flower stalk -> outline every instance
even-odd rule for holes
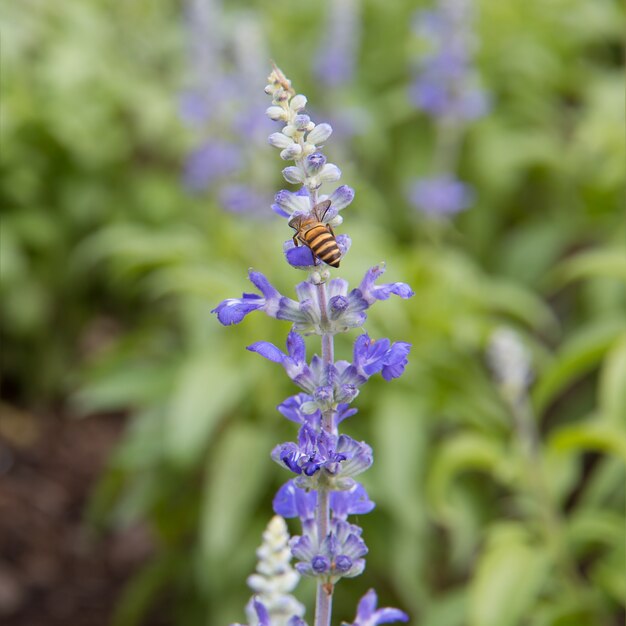
[[[273,98],[266,115],[284,126],[269,136],[269,143],[280,151],[281,159],[294,163],[282,170],[286,182],[301,186],[298,191],[280,190],[271,208],[295,229],[310,223],[317,234],[308,238],[298,232],[284,243],[283,251],[290,266],[307,272],[307,279],[296,285],[297,301],[282,295],[260,272],[250,271],[250,279],[260,293],[224,300],[213,311],[223,325],[238,324],[255,310],[292,324],[284,350],[266,341],[257,341],[247,349],[281,365],[301,391],[277,406],[280,413],[299,427],[297,440],[278,444],[271,453],[272,459],[293,475],[274,498],[274,511],[285,518],[299,517],[303,534],[292,537],[289,543],[298,574],[316,578],[317,589],[314,626],[331,626],[334,587],[341,579],[356,577],[364,571],[367,548],[361,536],[362,529],[348,521],[350,515],[369,513],[374,507],[362,485],[354,479],[373,464],[371,447],[339,432],[340,423],[358,411],[350,406],[371,376],[380,373],[387,382],[403,374],[411,344],[384,339],[374,340],[362,333],[354,342],[352,361],[335,360],[334,335],[364,326],[369,307],[394,295],[406,300],[414,294],[407,284],[400,282],[379,284],[384,268],[382,264],[368,270],[359,286],[350,290],[345,280],[331,277],[331,269],[318,254],[323,245],[314,241],[317,236],[336,251],[328,259],[334,269],[350,248],[349,236],[333,232],[344,221],[339,212],[352,202],[355,191],[343,184],[330,193],[322,193],[322,186],[338,182],[342,171],[327,160],[320,149],[333,133],[330,124],[315,124],[305,111],[306,96],[297,94],[282,71],[274,65],[265,92]],[[376,595],[371,589],[361,600],[353,626],[368,626],[409,620],[407,615],[395,609],[376,609]],[[250,626],[278,626],[259,595],[249,605]],[[318,335],[321,343],[321,354],[308,359],[303,335]],[[293,614],[286,626],[306,626],[300,614]],[[323,215],[316,209],[323,202]]]

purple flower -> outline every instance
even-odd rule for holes
[[[325,33],[314,63],[315,73],[319,80],[328,87],[337,87],[349,81],[353,76],[357,60],[357,54],[360,36],[360,27],[359,4],[357,0],[344,0],[340,2],[332,2],[328,7],[328,15],[323,33]]]
[[[304,339],[292,329],[287,340],[287,354],[271,343],[263,341],[252,344],[247,349],[283,366],[288,376],[307,393],[286,400],[283,405],[279,405],[279,411],[292,421],[315,428],[319,428],[319,414],[316,409],[336,411],[336,424],[355,413],[347,405],[358,395],[358,388],[366,382],[373,374],[380,373],[387,382],[401,376],[405,370],[411,345],[406,342],[391,342],[387,339],[373,340],[366,334],[360,335],[355,342],[353,352],[353,364],[343,360],[335,363],[324,363],[319,356],[314,355],[309,366],[306,361]]]
[[[384,273],[385,269],[384,264],[372,267],[368,270],[358,289],[355,290],[349,295],[356,300],[364,300],[370,307],[376,300],[386,300],[392,295],[396,295],[404,299],[412,297],[415,294],[407,284],[400,282],[391,283],[380,285],[376,285],[376,280]]]
[[[299,311],[298,303],[283,296],[272,286],[262,273],[249,270],[249,280],[261,291],[262,296],[244,293],[241,298],[232,298],[224,300],[211,312],[216,313],[220,322],[224,325],[239,324],[246,315],[256,310],[262,310],[271,317],[295,322],[304,320]]]
[[[318,472],[323,471],[326,481],[337,489],[350,489],[355,483],[353,477],[366,470],[373,462],[372,450],[366,443],[356,441],[346,435],[332,435],[325,431],[317,432],[305,423],[300,429],[297,443],[287,442],[276,446],[272,452],[272,459],[296,474],[296,485],[302,488],[315,489],[319,479]]]
[[[291,421],[301,425],[307,424],[316,430],[320,430],[321,418],[321,412],[315,401],[314,396],[302,393],[300,393],[288,398],[276,408],[285,417]],[[344,402],[337,405],[335,410],[334,423],[337,424],[357,413],[357,409],[349,407],[349,404]]]
[[[331,530],[328,535],[320,540],[313,519],[303,525],[303,535],[299,537],[294,537],[291,544],[293,556],[300,561],[296,565],[297,571],[303,575],[323,577],[333,583],[343,577],[353,577],[361,574],[365,566],[365,562],[362,557],[366,555],[368,550],[361,537],[362,530],[358,527],[340,519],[334,518],[331,522]]]
[[[309,194],[306,188],[303,187],[295,193],[288,190],[280,190],[276,195],[271,208],[276,213],[281,216],[289,219],[295,214],[300,214],[305,215],[311,213],[311,203]],[[322,202],[328,199],[331,201],[331,207],[334,212],[329,211],[324,218],[324,223],[335,221],[332,225],[336,225],[336,219],[337,213],[349,205],[354,198],[354,190],[346,185],[341,185],[334,190],[330,195],[320,194],[317,201]],[[319,158],[324,155],[317,153],[308,157],[309,169],[321,163],[322,168],[324,165]]]
[[[240,149],[233,144],[223,141],[214,140],[192,151],[187,158],[184,171],[184,181],[187,188],[193,191],[201,191],[217,180],[232,174],[240,167],[241,158]]]
[[[266,200],[260,192],[248,185],[240,184],[228,184],[221,188],[219,192],[219,201],[222,206],[231,212],[240,214],[242,213],[257,214],[261,213],[261,211],[267,204]]]
[[[258,625],[256,626],[271,626],[270,616],[267,609],[263,603],[258,600],[256,596],[253,596],[248,604],[247,611],[250,604],[256,613]],[[231,624],[231,626],[243,626],[240,624]],[[249,619],[252,619],[253,615],[249,615]]]
[[[247,349],[257,353],[271,361],[281,364],[290,378],[309,393],[314,393],[318,382],[325,383],[324,375],[328,376],[328,372],[333,364],[322,364],[321,359],[314,357],[311,364],[311,369],[306,363],[306,348],[303,338],[296,332],[291,330],[287,339],[287,353],[284,353],[270,342],[261,341],[248,346]]]
[[[429,52],[420,59],[417,77],[410,90],[410,98],[416,106],[433,116],[455,121],[465,121],[475,119],[485,114],[488,108],[488,102],[484,93],[478,86],[477,74],[473,66],[473,34],[471,30],[471,4],[465,0],[439,0],[435,10],[421,11],[417,13],[415,31],[428,46]]]
[[[367,315],[363,312],[378,300],[386,300],[393,294],[405,299],[414,295],[409,286],[400,282],[377,285],[376,280],[384,273],[384,265],[379,265],[368,270],[360,286],[348,293],[348,283],[342,279],[332,279],[327,286],[328,296],[324,313],[317,286],[307,281],[297,284],[298,303],[281,295],[262,274],[251,270],[249,274],[250,280],[262,292],[263,297],[253,294],[243,294],[242,298],[233,298],[222,301],[212,312],[217,313],[219,321],[225,325],[238,324],[249,313],[255,310],[262,310],[271,317],[294,322],[294,329],[305,334],[334,334],[364,325]],[[297,249],[309,252],[307,248],[302,247]]]
[[[273,501],[273,508],[276,513],[286,518],[299,517],[303,523],[314,518],[317,501],[317,491],[313,490],[307,491],[296,486],[293,480],[290,480],[279,489]],[[332,517],[345,520],[350,515],[368,514],[376,506],[370,499],[364,487],[359,483],[355,483],[351,489],[346,491],[332,491],[330,497],[330,504]]]
[[[371,589],[362,597],[358,605],[356,618],[352,624],[344,626],[377,626],[381,624],[386,624],[400,622],[408,622],[408,615],[402,611],[397,609],[389,608],[376,609],[378,600],[375,590]]]
[[[448,175],[431,178],[426,178],[416,181],[411,188],[409,196],[411,203],[425,214],[436,217],[442,217],[453,215],[466,209],[470,206],[473,200],[473,193],[470,187]]]

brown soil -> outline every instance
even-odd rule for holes
[[[84,521],[84,512],[91,490],[122,431],[123,419],[116,416],[98,416],[79,420],[48,416],[37,417],[0,405],[0,622],[5,626],[103,626],[110,623],[111,614],[124,583],[153,550],[146,528],[137,527],[99,537]]]

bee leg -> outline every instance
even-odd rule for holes
[[[294,235],[292,239],[295,247],[299,247],[299,242],[297,236],[298,235]]]
[[[333,228],[329,225],[331,224],[327,224],[327,226],[328,230],[333,237],[335,237],[335,234]]]

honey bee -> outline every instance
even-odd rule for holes
[[[295,216],[287,224],[297,232],[293,237],[294,244],[298,246],[299,242],[309,247],[314,257],[335,268],[339,267],[341,255],[332,227],[322,221],[331,204],[331,200],[326,200],[314,206],[310,215],[306,216]]]

